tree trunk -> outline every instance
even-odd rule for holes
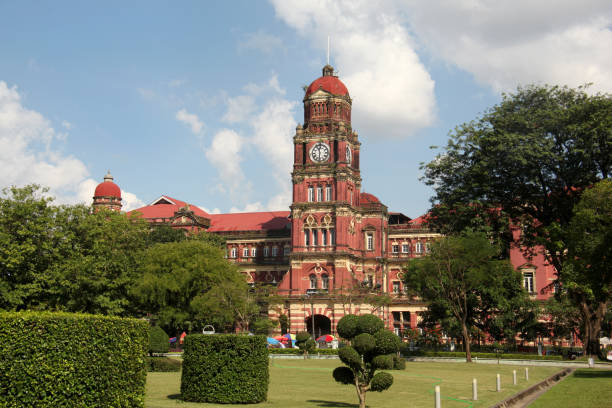
[[[597,356],[601,359],[604,359],[600,348],[599,339],[599,335],[602,323],[607,310],[607,302],[599,303],[594,311],[590,308],[586,301],[582,301],[581,304],[581,309],[584,321],[585,329],[585,340],[584,349],[586,354],[590,357]]]
[[[472,362],[471,353],[470,337],[468,331],[467,326],[463,321],[462,323],[462,331],[464,346],[466,354],[466,362],[470,363]]]
[[[358,392],[357,390],[359,401],[359,408],[366,408],[366,392],[359,387],[357,387]]]

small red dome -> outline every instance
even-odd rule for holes
[[[305,97],[307,97],[318,90],[321,89],[330,93],[334,95],[346,96],[350,95],[347,88],[338,77],[333,75],[333,68],[327,64],[323,69],[323,75],[314,81],[309,86],[306,91]]]
[[[361,193],[360,196],[360,202],[361,204],[376,203],[380,203],[379,199],[375,196],[371,194],[367,193]]]
[[[108,171],[108,174],[104,177],[104,181],[97,186],[95,190],[94,197],[115,197],[121,199],[121,191],[119,187],[113,182],[113,178]]]

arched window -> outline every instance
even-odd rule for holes
[[[329,287],[329,278],[327,274],[323,274],[322,277],[322,283],[321,288],[327,290]]]
[[[310,283],[310,289],[316,289],[317,287],[317,279],[315,274],[311,274],[309,277]]]
[[[237,250],[236,248],[232,248],[230,253],[230,257],[232,258],[236,258],[237,256]]]

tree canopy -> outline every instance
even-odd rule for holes
[[[489,238],[482,232],[466,231],[458,235],[445,237],[433,243],[427,256],[411,260],[405,270],[404,281],[407,291],[422,298],[428,305],[426,320],[446,321],[448,327],[459,326],[466,351],[466,361],[471,362],[470,340],[472,331],[477,328],[491,332],[499,321],[507,314],[516,313],[517,307],[525,307],[528,302],[528,295],[521,286],[521,275],[513,269],[507,260],[499,260],[499,249],[491,243]],[[514,337],[515,333],[499,333],[500,337]]]

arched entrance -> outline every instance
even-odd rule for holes
[[[331,320],[327,317],[323,315],[317,314],[314,317],[314,323],[312,316],[308,317],[305,321],[308,332],[315,338],[319,337],[326,334],[331,334]],[[314,328],[314,333],[312,332]]]

